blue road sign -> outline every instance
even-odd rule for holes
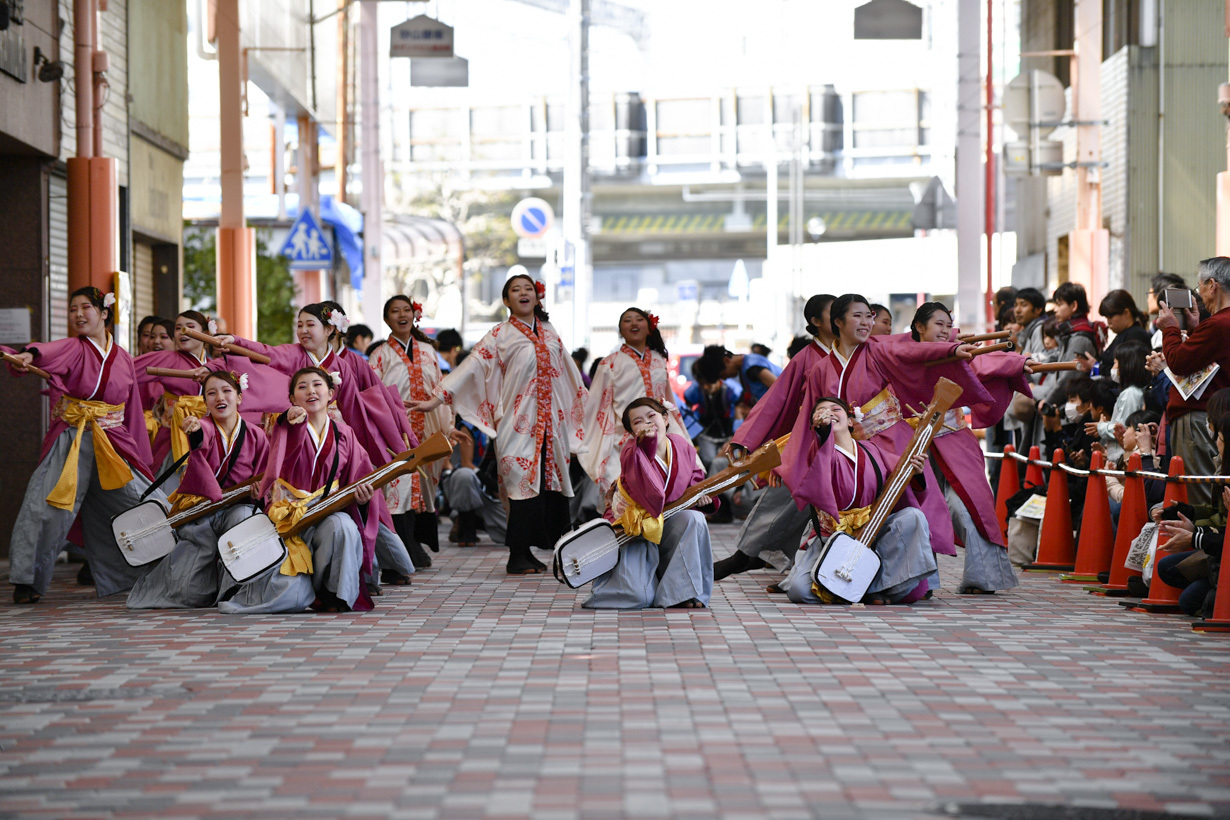
[[[333,258],[332,250],[310,210],[305,208],[299,213],[278,253],[289,258],[291,270],[316,270],[332,268]]]

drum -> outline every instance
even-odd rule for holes
[[[246,519],[223,533],[218,539],[218,548],[221,559],[227,570],[235,581],[243,583],[280,564],[285,560],[287,553],[286,547],[273,522],[265,514],[256,514]]]
[[[149,499],[115,516],[111,522],[112,531],[122,556],[130,566],[137,567],[159,560],[171,552],[177,542],[176,533],[168,521],[168,507],[161,500]]]
[[[859,603],[880,570],[881,562],[877,554],[860,541],[844,533],[839,532],[833,534],[823,546],[821,554],[813,572],[813,581],[835,596],[851,603]]]
[[[553,561],[553,572],[557,580],[573,589],[577,589],[613,569],[619,562],[621,541],[612,525],[603,518],[588,522],[561,537],[555,547]]]

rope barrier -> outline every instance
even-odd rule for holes
[[[1137,477],[1169,483],[1192,484],[1215,484],[1230,485],[1230,476],[1170,476],[1164,473],[1148,471],[1128,471],[1108,469],[1090,470],[1083,470],[1064,464],[1056,464],[1043,460],[1032,459],[1017,453],[990,453],[983,453],[986,459],[1002,459],[1009,457],[1016,461],[1053,470],[1056,466],[1068,474],[1081,477],[1096,475],[1120,478]]]

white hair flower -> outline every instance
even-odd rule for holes
[[[669,401],[663,401],[662,404],[665,409],[669,411],[672,411],[676,409],[676,405]]]
[[[218,325],[216,321],[212,318],[208,320],[207,330],[210,335],[217,335],[218,331]]]
[[[333,383],[334,388],[338,387],[342,382],[342,375],[340,371],[330,371],[329,374]]]
[[[249,379],[247,373],[242,373],[238,379],[238,383],[241,389],[247,391],[249,384]],[[215,324],[211,320],[211,325]]]
[[[348,329],[350,324],[349,318],[338,310],[334,310],[330,312],[328,322],[341,333],[345,333]]]
[[[114,293],[107,293],[103,299],[103,308],[109,308],[113,306],[116,302],[116,297]]]
[[[858,423],[862,422],[865,416],[864,412],[862,411],[861,406],[856,406],[852,408],[855,421]]]

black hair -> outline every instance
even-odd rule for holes
[[[1216,418],[1221,416],[1230,414],[1230,387],[1220,389],[1213,393],[1209,398],[1206,408],[1207,419],[1211,422]]]
[[[1004,305],[1011,306],[1015,300],[1017,293],[1016,287],[1008,286],[1000,287],[995,293],[993,302],[997,305]]]
[[[327,339],[330,341],[340,334],[336,327],[329,322],[332,311],[337,309],[344,317],[345,311],[336,302],[321,302],[303,306],[298,313],[307,314],[317,319],[327,331]]]
[[[348,346],[354,346],[354,344],[359,337],[365,336],[369,338],[374,338],[375,334],[370,327],[364,324],[356,324],[349,327],[346,333],[346,342]]]
[[[752,343],[749,348],[751,353],[765,357],[766,357],[772,353],[772,349],[761,343]]]
[[[1129,415],[1124,423],[1125,427],[1134,429],[1143,424],[1160,424],[1161,416],[1158,412],[1147,409],[1141,409]]]
[[[590,364],[588,375],[592,383],[592,381],[598,369],[604,361],[604,357],[596,357]]]
[[[709,383],[720,381],[725,368],[726,359],[734,355],[727,349],[721,345],[710,345],[705,347],[701,355],[692,366],[692,371],[697,380]]]
[[[877,317],[880,312],[885,312],[892,316],[891,310],[885,305],[878,303],[874,303],[869,306],[873,313]]]
[[[1023,300],[1030,304],[1035,310],[1042,311],[1045,307],[1046,303],[1046,299],[1043,293],[1036,288],[1028,287],[1017,291],[1015,295],[1015,300]]]
[[[622,320],[622,316],[628,312],[635,312],[642,316],[649,324],[649,331],[646,338],[646,346],[650,349],[660,354],[665,358],[670,358],[662,336],[658,328],[653,326],[648,312],[638,307],[630,306],[623,311],[620,315],[620,320]]]
[[[147,325],[155,325],[160,323],[164,320],[162,317],[155,315],[148,315],[141,319],[137,327],[138,336]]]
[[[945,304],[935,301],[925,302],[925,303],[918,308],[911,322],[910,328],[911,338],[915,341],[921,341],[921,335],[918,329],[918,325],[926,326],[934,315],[938,312],[943,312],[952,318],[951,312]]]
[[[296,382],[303,376],[309,374],[316,374],[322,377],[326,385],[332,390],[336,389],[332,376],[322,368],[314,366],[301,368],[296,371],[291,378],[289,384],[289,395],[293,400]]]
[[[173,339],[175,333],[174,320],[170,319],[161,319],[154,324],[163,328],[167,333],[167,335]]]
[[[1230,475],[1230,413],[1223,413],[1216,419],[1210,418],[1214,450],[1216,446],[1216,439],[1220,434],[1223,438],[1223,444],[1225,448],[1218,471],[1221,476]]]
[[[812,342],[811,337],[801,335],[793,337],[787,349],[787,355],[788,359],[792,359]]]
[[[205,333],[209,333],[209,319],[202,313],[192,309],[182,311],[176,315],[175,319],[182,317],[187,318],[197,323],[201,328],[200,332]],[[172,329],[174,326],[174,322],[172,322]],[[172,336],[174,335],[172,330]]]
[[[1093,378],[1083,373],[1077,373],[1067,380],[1065,384],[1065,401],[1075,398],[1083,402],[1091,399],[1093,388]]]
[[[870,309],[870,304],[867,299],[860,295],[852,293],[847,293],[835,299],[830,309],[830,326],[832,334],[837,338],[840,334],[837,324],[838,320],[844,320],[851,306],[856,303],[862,303]]]
[[[588,349],[584,347],[580,347],[572,351],[571,356],[578,366],[578,368],[583,368],[586,361],[588,361],[590,354]]]
[[[382,310],[382,317],[387,324],[390,309],[395,302],[402,301],[406,303],[413,309],[415,304],[411,298],[404,294],[397,294],[387,299]],[[412,337],[418,341],[431,345],[433,348],[440,349],[440,345],[418,328],[417,323],[412,322],[411,331]],[[350,334],[360,331],[367,330],[367,335],[375,337],[373,332],[365,325],[356,325],[347,332],[347,343],[352,343],[354,337]],[[441,331],[441,335],[448,331]]]
[[[1067,303],[1065,304],[1075,303],[1077,307],[1074,312],[1074,316],[1086,316],[1089,312],[1089,304],[1085,289],[1080,283],[1066,282],[1059,285],[1054,292],[1052,301]]]
[[[202,394],[204,391],[204,387],[210,379],[219,379],[224,381],[233,387],[238,395],[242,395],[243,390],[238,377],[233,372],[224,370],[211,371],[202,382]]]
[[[1099,410],[1109,416],[1113,410],[1119,392],[1113,382],[1108,379],[1099,378],[1093,380],[1093,386],[1089,399],[1092,408]],[[1094,420],[1097,420],[1098,413],[1094,413]]]
[[[436,342],[439,350],[447,352],[455,348],[459,348],[463,347],[463,340],[460,334],[456,329],[450,328],[439,330],[436,337]]]
[[[814,295],[808,299],[804,307],[803,312],[807,332],[813,336],[819,336],[820,329],[810,320],[822,320],[824,311],[837,299],[833,294],[822,293]]]
[[[1059,322],[1054,316],[1049,316],[1043,323],[1042,328],[1042,332],[1045,337],[1053,338],[1057,339],[1060,334],[1060,328],[1063,323]]]
[[[1160,272],[1152,277],[1150,284],[1150,289],[1152,293],[1158,296],[1167,288],[1187,288],[1186,282],[1182,276],[1172,273]]]
[[[835,396],[823,396],[818,399],[812,407],[811,414],[813,417],[817,407],[823,403],[833,403],[838,405],[843,408],[846,413],[848,420],[853,424],[853,412],[851,406],[844,400]],[[819,437],[819,443],[822,447],[831,433],[831,425],[815,429]]]
[[[507,279],[502,287],[501,296],[501,300],[507,300],[509,291],[512,283],[518,279],[523,279],[531,283],[537,295],[538,284],[532,277],[527,274],[517,274]],[[538,298],[537,302],[534,308],[534,313],[537,318],[542,321],[549,321],[549,315],[542,305],[542,299]]]
[[[78,296],[82,296],[86,298],[101,312],[105,311],[106,315],[104,319],[104,327],[111,327],[114,323],[114,310],[115,304],[110,307],[104,307],[105,294],[97,288],[92,286],[85,286],[74,291],[69,295],[68,302],[70,305],[72,300]]]
[[[1146,367],[1146,360],[1150,350],[1144,342],[1125,342],[1116,346],[1114,353],[1114,359],[1118,366],[1119,383],[1121,387],[1140,387],[1148,390],[1154,379]]]
[[[632,433],[631,427],[630,414],[632,410],[641,407],[649,407],[661,415],[666,418],[666,409],[664,405],[657,400],[651,397],[641,397],[634,400],[627,405],[622,415],[622,423],[626,432],[630,434]]]
[[[1142,328],[1148,324],[1148,318],[1143,312],[1139,310],[1133,298],[1129,292],[1123,289],[1115,289],[1108,292],[1100,302],[1098,311],[1101,316],[1108,318],[1127,311],[1131,313],[1134,323]]]

